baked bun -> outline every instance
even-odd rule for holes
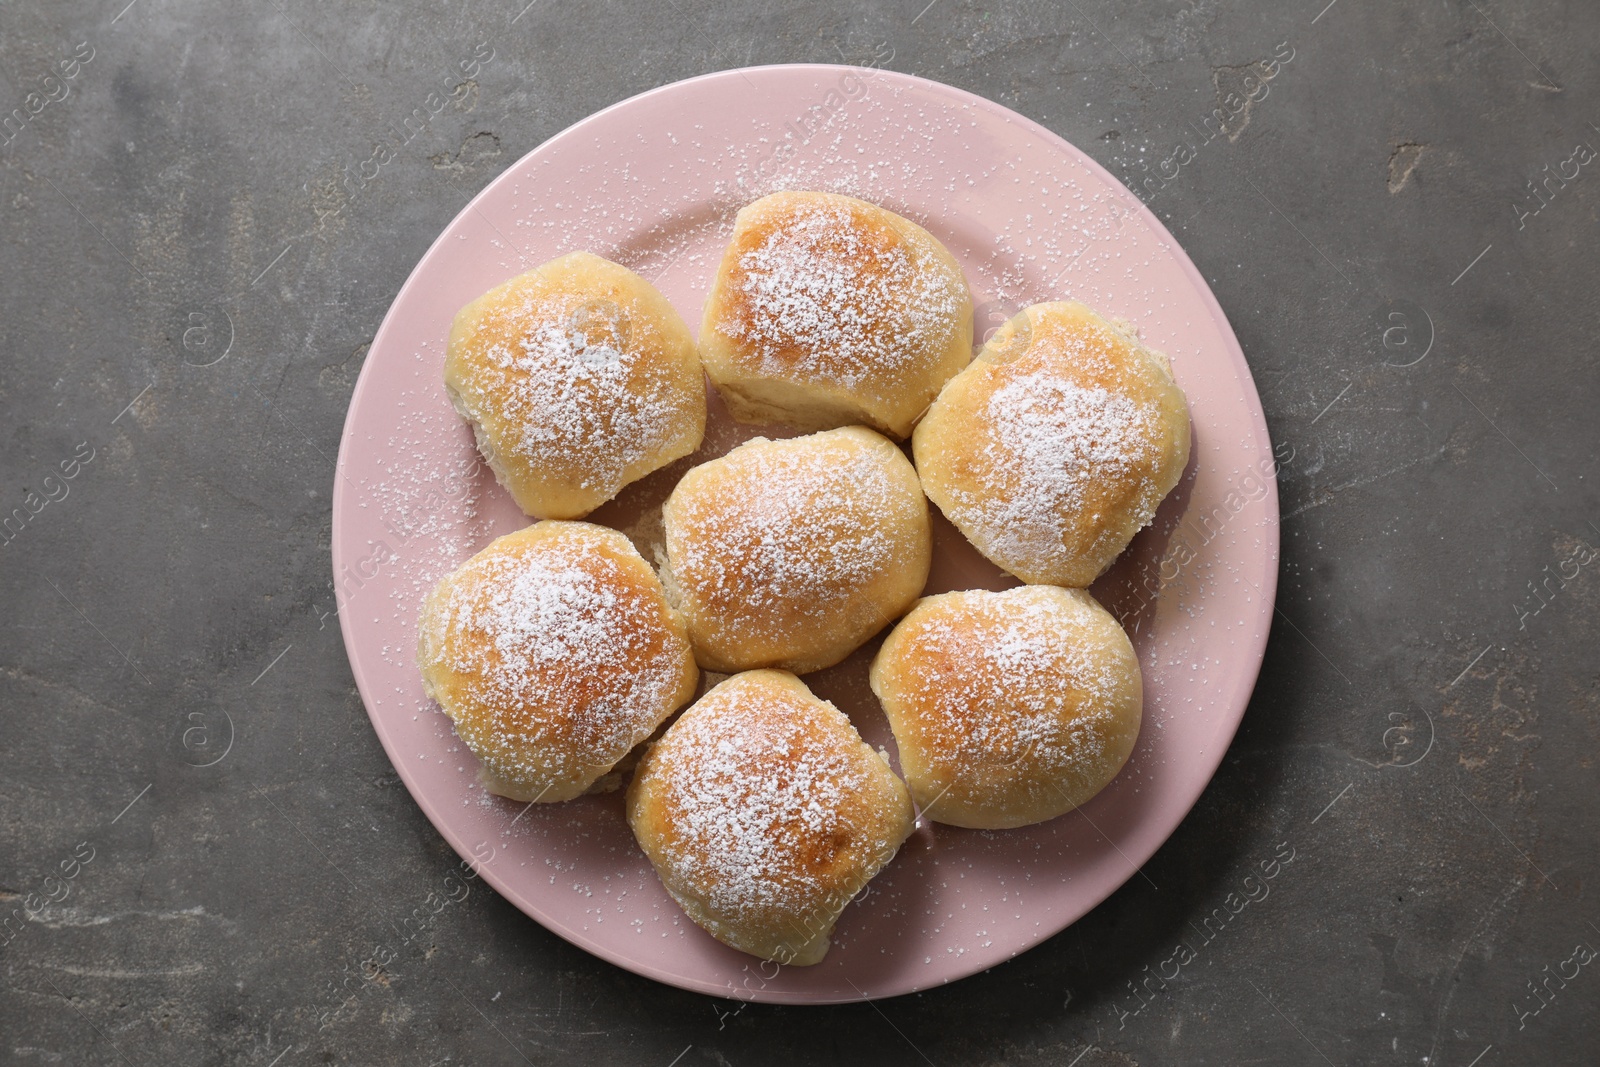
[[[1027,582],[1086,587],[1100,575],[1154,515],[1162,499],[1177,484],[1189,459],[1190,425],[1185,397],[1174,381],[1164,356],[1143,346],[1129,329],[1106,321],[1079,302],[1033,304],[997,330],[973,363],[946,386],[914,433],[914,456],[927,495],[988,559]]]
[[[764,670],[737,675],[716,686],[679,717],[647,751],[627,795],[627,815],[634,834],[668,890],[692,920],[730,947],[784,964],[810,965],[824,958],[835,922],[848,903],[892,857],[913,828],[913,811],[906,789],[883,757],[863,742],[849,719],[787,672]]]
[[[441,581],[424,603],[419,626],[419,661],[426,691],[454,719],[456,732],[481,761],[483,782],[491,792],[519,801],[562,801],[584,793],[693,695],[699,677],[681,617],[668,606],[656,575],[623,534],[589,523],[545,521],[497,539]]]
[[[706,370],[736,421],[779,422],[811,431],[862,422],[903,439],[941,388],[971,357],[973,305],[962,272],[952,255],[923,228],[878,206],[840,194],[780,191],[743,208],[706,304],[699,345]]]
[[[474,426],[478,447],[502,484],[526,514],[546,518],[580,518],[617,494],[625,485],[695,450],[702,440],[707,413],[704,380],[692,338],[680,317],[656,288],[630,270],[588,253],[578,252],[558,258],[490,290],[457,313],[449,336],[445,365],[445,383],[455,409]]]
[[[929,512],[912,464],[892,442],[865,427],[849,427],[777,442],[758,437],[686,473],[662,509],[667,561],[662,573],[670,596],[685,615],[700,666],[720,673],[777,666],[800,674],[834,665],[910,607],[926,583],[932,556]]]
[[[1122,627],[1086,591],[1026,585],[1001,592],[953,592],[923,599],[890,634],[872,664],[869,683],[882,703],[897,742],[901,769],[921,812],[936,821],[964,827],[995,829],[1025,825],[1056,817],[1088,801],[1116,775],[1134,748],[1142,716],[1142,683],[1138,660]]]

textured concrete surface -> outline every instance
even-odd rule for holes
[[[3,249],[0,514],[12,517],[0,550],[0,919],[21,915],[0,934],[0,1063],[605,1063],[1366,1064],[1588,1064],[1600,1057],[1600,945],[1595,752],[1600,743],[1600,509],[1596,491],[1596,333],[1600,8],[1573,0],[1007,2],[708,4],[374,3],[6,2],[0,5],[0,245]],[[329,496],[338,431],[370,337],[412,264],[470,196],[524,152],[592,111],[647,88],[726,66],[845,58],[933,77],[984,94],[1045,123],[1117,172],[1164,217],[1213,285],[1250,358],[1284,465],[1281,610],[1246,723],[1208,792],[1146,871],[1064,934],[1007,965],[926,995],[825,1010],[744,1006],[664,988],[584,955],[475,884],[462,896],[451,855],[397,780],[358,701],[331,609]],[[355,195],[338,178],[434,91],[446,106]],[[1264,895],[1244,879],[1288,851]],[[1209,940],[1199,930],[1218,908],[1231,917]],[[494,57],[461,74],[480,44]]]

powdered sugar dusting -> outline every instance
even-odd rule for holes
[[[620,485],[628,466],[669,445],[681,431],[683,419],[681,389],[674,385],[670,369],[651,356],[652,345],[637,344],[635,336],[650,328],[640,312],[605,300],[580,303],[568,294],[539,297],[529,293],[522,301],[496,313],[495,327],[514,333],[516,341],[492,343],[484,354],[501,373],[483,395],[493,397],[497,413],[518,429],[510,450],[530,464],[573,471],[579,487],[614,492]]]
[[[671,564],[679,588],[694,600],[751,614],[770,609],[764,625],[778,625],[788,615],[814,620],[830,617],[856,600],[863,588],[895,567],[895,544],[883,529],[886,523],[900,519],[912,502],[875,449],[810,448],[784,445],[769,449],[753,443],[728,461],[735,476],[709,492],[692,493],[684,502]]]
[[[1212,470],[1254,459],[1254,436],[1235,411],[1258,406],[1248,376],[1227,361],[1235,342],[1183,263],[1169,263],[1171,241],[1124,191],[1076,153],[1029,148],[1048,139],[970,98],[937,100],[932,89],[884,71],[833,105],[839,70],[793,67],[720,74],[720,97],[687,82],[682,107],[616,111],[515,166],[451,227],[375,345],[345,448],[363,493],[347,491],[333,531],[351,569],[380,535],[399,556],[358,595],[345,630],[366,701],[395,749],[408,784],[437,809],[453,840],[476,842],[511,824],[496,870],[519,907],[584,936],[597,951],[710,992],[740,982],[740,963],[698,949],[699,931],[670,904],[611,806],[586,802],[512,822],[521,805],[480,808],[469,770],[451,778],[410,774],[423,751],[425,769],[465,762],[442,717],[420,703],[414,660],[416,605],[432,580],[525,519],[485,472],[469,493],[429,507],[443,533],[403,518],[412,546],[402,546],[373,519],[401,504],[422,515],[431,477],[473,450],[468,436],[438,394],[438,352],[412,381],[411,337],[444,337],[450,311],[420,312],[435,292],[459,290],[461,300],[546,257],[588,247],[649,277],[692,323],[724,251],[736,210],[756,196],[781,189],[827,189],[870,199],[928,227],[960,258],[979,303],[998,293],[1013,308],[1071,293],[1091,305],[1136,312],[1193,382],[1204,450],[1195,500],[1211,504]],[[1130,869],[1113,862],[1085,870],[1076,858],[1109,847],[1085,822],[1073,819],[1037,829],[999,834],[937,832],[937,864],[921,865],[922,849],[901,860],[894,882],[870,900],[871,920],[857,927],[866,976],[854,978],[872,997],[925,987],[989,966],[1052,933],[1115,886]],[[1152,674],[1179,713],[1141,758],[1140,832],[1165,833],[1205,782],[1236,703],[1235,664],[1248,675],[1272,612],[1253,554],[1222,556],[1211,624],[1174,612],[1146,619]],[[999,11],[975,28],[976,53],[1027,38],[1027,17]],[[860,996],[838,980],[787,968],[762,996],[778,1000],[810,981],[840,997]],[[594,926],[600,900],[625,882],[629,912]],[[877,40],[857,24],[841,43],[854,62]],[[431,411],[436,423],[388,441],[408,411]],[[1259,541],[1259,558],[1275,559],[1275,524],[1239,536]],[[663,951],[635,950],[628,920],[637,916]],[[853,685],[839,706],[876,716],[864,686]],[[836,60],[832,40],[812,35],[801,59]],[[1125,131],[1123,111],[1097,103],[1087,113]],[[958,572],[963,586],[992,580],[977,561]],[[468,812],[450,812],[457,793],[474,797]],[[1192,658],[1204,663],[1202,685],[1189,682]],[[1125,849],[1130,839],[1091,812]]]
[[[1065,598],[1073,595],[1048,587],[1022,587],[1001,593],[971,592],[932,606],[927,614],[911,622],[916,669],[901,671],[902,699],[917,710],[941,773],[956,782],[977,782],[995,766],[1029,761],[1035,792],[1048,793],[1057,780],[1092,776],[1106,755],[1105,734],[1120,710],[1117,699],[1139,667],[1131,652],[1095,639],[1095,610]],[[1108,615],[1102,625],[1116,627]]]
[[[975,519],[994,554],[1004,559],[1039,559],[1060,552],[1070,527],[1091,504],[1093,486],[1142,476],[1142,496],[1136,510],[1146,522],[1161,499],[1153,480],[1141,474],[1156,461],[1160,427],[1160,410],[1099,387],[1082,387],[1042,369],[1016,377],[992,394],[986,409],[989,440],[981,453],[1006,491],[980,496],[966,489],[955,492],[956,501]]]
[[[468,743],[489,740],[493,752],[478,751],[496,773],[523,780],[548,772],[570,771],[567,751],[575,747],[592,755],[600,770],[610,766],[662,720],[681,681],[685,649],[668,638],[660,601],[616,560],[573,537],[518,553],[492,552],[476,557],[450,578],[438,613],[441,638],[432,644],[437,661],[467,680],[465,698],[490,712],[484,737],[467,736],[479,727],[457,721]]]
[[[728,311],[718,321],[718,330],[748,347],[760,373],[855,387],[869,381],[893,381],[913,370],[913,362],[941,349],[961,304],[942,265],[931,253],[865,227],[850,205],[823,201],[800,204],[757,245],[741,254]]]
[[[857,850],[874,836],[870,827],[853,823],[851,810],[861,811],[858,796],[872,784],[861,763],[862,753],[827,737],[827,725],[817,723],[817,712],[791,699],[764,694],[751,685],[725,685],[701,700],[669,733],[670,747],[653,773],[663,785],[662,810],[670,815],[671,846],[667,859],[675,880],[691,887],[719,915],[731,919],[775,909],[802,916],[809,908],[829,903],[826,896],[839,883],[831,861],[846,850]]]

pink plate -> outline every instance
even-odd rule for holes
[[[1241,719],[1261,663],[1277,587],[1278,519],[1273,456],[1258,396],[1235,336],[1203,279],[1157,218],[1092,159],[1035,123],[963,91],[904,74],[841,66],[793,65],[726,71],[663,87],[612,106],[546,142],[493,181],[443,232],[400,291],[367,356],[343,432],[333,504],[333,558],[343,632],[355,677],[379,738],[413,796],[447,841],[505,897],[563,938],[638,974],[706,994],[788,1003],[827,1003],[893,996],[945,983],[1007,960],[1076,921],[1133,875],[1175,829],[1213,775]],[[504,279],[566,252],[586,248],[651,278],[694,329],[737,209],[762,193],[791,188],[843,191],[882,204],[923,224],[956,254],[974,292],[980,336],[1032,301],[1070,297],[1137,325],[1146,341],[1167,353],[1192,406],[1192,466],[1155,520],[1094,591],[1131,632],[1145,672],[1145,723],[1134,755],[1117,780],[1083,809],[1045,824],[999,833],[923,824],[887,870],[845,911],[826,961],[811,968],[775,968],[718,944],[681,914],[634,843],[615,793],[529,809],[488,795],[476,782],[477,763],[423,692],[413,658],[420,600],[440,577],[491,540],[528,522],[477,459],[470,432],[451,410],[442,387],[443,346],[455,311]],[[593,516],[648,544],[651,512],[685,470],[753,435],[714,404],[705,445],[698,454],[636,484]],[[806,680],[850,715],[870,742],[893,746],[865,677],[875,641],[843,664]],[[931,591],[1016,584],[982,559],[940,518]]]

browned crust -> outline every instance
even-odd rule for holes
[[[667,603],[658,578],[621,533],[587,523],[545,521],[497,539],[440,582],[424,603],[419,628],[419,662],[426,690],[453,719],[459,736],[480,759],[490,790],[520,800],[560,801],[581,794],[692,696],[698,677],[683,620]],[[630,622],[628,662],[602,667],[578,659],[523,668],[528,676],[518,691],[538,693],[536,702],[508,703],[498,679],[507,670],[506,658],[479,619],[505,568],[536,557],[590,575],[612,595]],[[669,681],[660,690],[618,711],[616,701],[645,670]]]
[[[647,752],[627,796],[629,824],[668,889],[692,919],[725,944],[768,959],[802,965],[817,962],[827,950],[829,933],[846,905],[889,860],[913,828],[910,798],[883,758],[863,743],[848,719],[785,671],[754,671],[725,680],[684,713]],[[721,820],[740,818],[752,809],[764,814],[745,831],[766,848],[752,865],[729,865],[722,850],[728,836]],[[737,756],[720,755],[706,737],[736,739]],[[749,889],[749,896],[729,898],[729,887]],[[806,774],[805,788],[787,788],[799,774]],[[717,801],[709,806],[703,798],[709,789]],[[729,765],[737,765],[738,778],[726,775]]]

